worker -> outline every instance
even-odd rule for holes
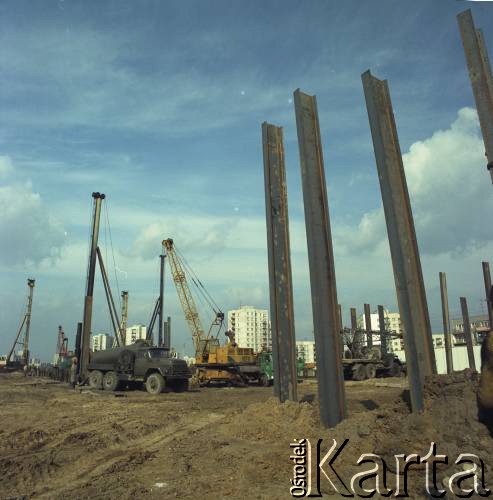
[[[70,369],[70,382],[71,386],[75,389],[76,384],[77,380],[77,357],[73,357]]]
[[[24,376],[27,377],[28,369],[28,367],[26,363],[23,368]]]

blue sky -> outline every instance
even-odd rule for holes
[[[481,261],[491,259],[493,242],[484,219],[493,207],[476,115],[455,15],[466,8],[472,8],[477,27],[483,27],[491,55],[493,8],[487,2],[297,1],[270,2],[210,1],[3,1],[0,7],[0,205],[5,215],[0,222],[0,301],[0,351],[6,351],[16,331],[25,298],[27,276],[36,278],[32,331],[32,351],[48,359],[55,348],[57,327],[61,323],[72,340],[82,314],[92,190],[106,193],[117,272],[113,268],[109,238],[102,229],[101,240],[111,273],[130,294],[129,322],[147,324],[157,289],[157,259],[162,238],[172,236],[225,310],[244,303],[268,307],[268,294],[261,127],[264,120],[284,127],[291,230],[297,338],[311,338],[311,312],[297,143],[292,95],[296,88],[317,95],[334,238],[338,292],[348,323],[348,307],[382,303],[395,310],[396,300],[378,182],[360,76],[366,69],[389,82],[415,217],[433,329],[441,331],[437,272],[447,271],[452,314],[459,312],[458,296],[468,296],[471,313],[483,311]],[[191,351],[191,341],[170,282],[166,291],[167,313],[173,317],[175,346]],[[110,330],[100,283],[96,290],[95,331]]]

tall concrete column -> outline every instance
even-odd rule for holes
[[[412,409],[420,412],[424,407],[423,397],[424,377],[436,373],[436,365],[431,333],[431,328],[416,235],[404,169],[387,81],[378,80],[368,71],[362,75],[364,91],[372,136],[390,247],[400,314],[404,327],[404,340],[411,391]]]
[[[288,400],[297,401],[297,385],[296,352],[292,283],[289,230],[287,191],[282,128],[263,122],[262,127],[266,214],[270,301],[274,379],[274,392],[281,402]]]
[[[324,426],[333,427],[345,418],[346,408],[342,361],[342,343],[339,331],[339,319],[336,280],[328,201],[316,98],[301,92],[298,88],[294,93],[294,97],[300,160],[311,287],[313,321],[317,360],[317,372],[321,421]]]

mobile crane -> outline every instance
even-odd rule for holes
[[[204,386],[213,383],[221,383],[229,385],[244,385],[249,382],[259,382],[263,374],[257,356],[252,348],[242,348],[235,343],[234,332],[227,331],[228,342],[221,346],[218,336],[222,328],[224,320],[224,314],[219,308],[191,268],[177,252],[173,240],[169,238],[163,241],[163,247],[167,255],[173,279],[184,314],[192,335],[195,351],[196,376],[200,385]],[[214,317],[206,333],[198,313],[195,301],[190,289],[186,271],[205,299],[214,312]]]

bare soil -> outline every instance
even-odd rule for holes
[[[377,379],[360,382],[346,382],[348,418],[331,431],[320,427],[315,382],[307,379],[298,386],[302,402],[279,404],[272,396],[272,388],[207,388],[186,393],[167,393],[151,396],[142,391],[127,391],[116,395],[101,391],[73,390],[66,385],[47,379],[24,377],[19,374],[0,374],[0,498],[18,497],[60,499],[72,498],[111,499],[116,498],[287,499],[294,465],[289,458],[293,439],[310,438],[313,444],[322,437],[326,452],[335,438],[339,445],[346,439],[350,439],[335,466],[341,477],[348,478],[359,470],[356,461],[362,453],[377,453],[387,461],[390,473],[389,482],[392,488],[392,466],[395,454],[427,453],[431,442],[436,442],[438,453],[450,456],[450,462],[440,470],[440,478],[448,477],[458,468],[453,463],[461,452],[478,454],[486,463],[486,483],[492,488],[493,441],[486,427],[478,422],[476,403],[477,377],[467,372],[450,377],[436,377],[428,382],[426,410],[423,415],[411,415],[406,400],[406,379]],[[410,492],[416,498],[424,498],[423,471],[417,467],[409,476]],[[326,481],[321,492],[339,499]]]

